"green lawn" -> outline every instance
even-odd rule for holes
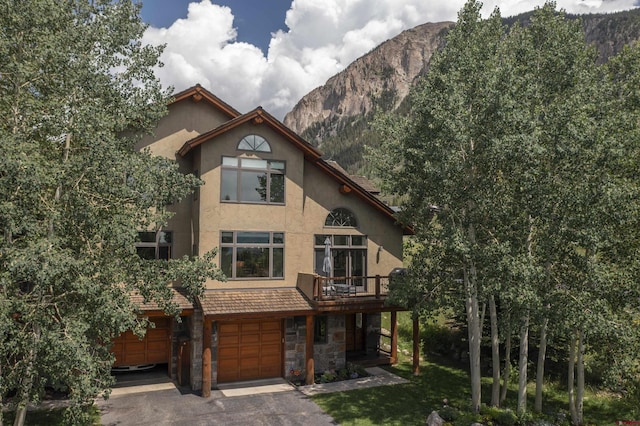
[[[32,411],[28,411],[26,416],[25,425],[30,426],[41,426],[45,425],[50,426],[65,426],[68,424],[64,420],[64,414],[65,408],[60,408],[56,409]],[[101,425],[99,409],[95,405],[86,408],[91,418],[91,422],[90,425]],[[4,412],[3,425],[13,425],[15,413],[13,412]]]
[[[495,421],[496,416],[505,416],[505,412],[499,412],[490,408],[484,408],[481,416],[473,416],[468,410],[470,403],[470,383],[466,366],[444,359],[431,358],[420,363],[420,376],[413,376],[410,355],[405,357],[399,352],[399,363],[388,370],[411,381],[406,384],[357,390],[313,396],[313,400],[319,405],[341,425],[424,425],[425,420],[431,411],[442,409],[445,397],[458,414],[451,424],[468,426],[474,421],[484,421],[486,425],[492,419],[493,425],[506,424]],[[617,395],[587,389],[584,409],[585,419],[588,425],[615,425],[617,420],[631,420],[640,421],[640,402],[623,399]],[[551,383],[546,388],[544,410],[547,414],[545,419],[554,423],[570,425],[566,390],[557,384]],[[402,314],[398,317],[399,325],[399,340],[400,352],[403,348],[411,351],[411,320]],[[516,383],[508,391],[507,406],[515,410],[516,400]],[[490,378],[485,378],[483,382],[483,402],[490,398]],[[529,389],[529,410],[533,409],[534,388],[532,383]],[[566,421],[557,420],[559,415],[566,415]]]

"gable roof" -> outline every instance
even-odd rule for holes
[[[335,162],[335,166],[322,159],[322,152],[309,143],[281,122],[259,106],[246,114],[238,115],[217,127],[185,142],[183,146],[178,150],[177,154],[184,157],[190,153],[193,149],[206,142],[246,123],[250,122],[267,125],[282,136],[293,145],[303,152],[304,157],[323,172],[336,180],[343,193],[353,193],[387,217],[396,222],[395,211],[366,189]],[[414,233],[413,228],[406,226],[402,226],[404,235],[410,235]]]
[[[172,98],[167,105],[172,105],[190,98],[192,101],[197,102],[205,101],[225,114],[231,119],[241,115],[241,113],[219,98],[198,84],[172,96]]]
[[[255,124],[265,124],[272,128],[304,153],[305,157],[309,159],[319,159],[322,153],[262,108],[262,107],[258,107],[246,114],[240,115],[225,123],[188,141],[182,146],[178,152],[179,155],[184,156],[189,153],[192,149],[207,141],[248,122],[252,122]]]

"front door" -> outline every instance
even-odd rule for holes
[[[348,352],[357,353],[366,352],[366,341],[365,332],[366,328],[365,324],[366,318],[366,314],[358,313],[356,314],[350,314],[346,315],[345,332],[345,337],[346,351]]]

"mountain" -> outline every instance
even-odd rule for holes
[[[407,95],[418,79],[428,71],[431,55],[443,45],[447,31],[455,24],[451,22],[427,23],[405,31],[380,45],[355,61],[342,71],[331,78],[322,86],[305,95],[284,118],[285,124],[324,152],[326,158],[336,161],[349,172],[369,175],[363,159],[364,145],[377,146],[377,135],[371,131],[371,124],[376,110],[401,113],[408,108]],[[582,19],[587,42],[592,43],[598,51],[600,63],[619,52],[624,46],[640,40],[640,8],[611,14],[567,15],[571,19]],[[533,12],[527,13],[504,19],[505,24],[510,25],[517,21],[526,26]]]

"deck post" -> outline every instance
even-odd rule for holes
[[[391,327],[391,347],[390,360],[391,364],[397,364],[397,348],[398,338],[397,315],[397,311],[391,311],[390,325]]]
[[[202,397],[207,398],[211,397],[211,354],[212,332],[212,322],[205,314],[203,325],[203,341],[202,364]]]
[[[305,384],[308,385],[314,384],[314,378],[315,374],[314,367],[314,319],[312,315],[306,315],[306,346],[305,351],[306,365],[306,369]]]
[[[417,316],[413,320],[413,372],[414,376],[420,375],[419,374],[420,349],[419,320]]]
[[[380,275],[376,275],[375,278],[375,295],[376,299],[380,299],[381,291],[381,279]]]

